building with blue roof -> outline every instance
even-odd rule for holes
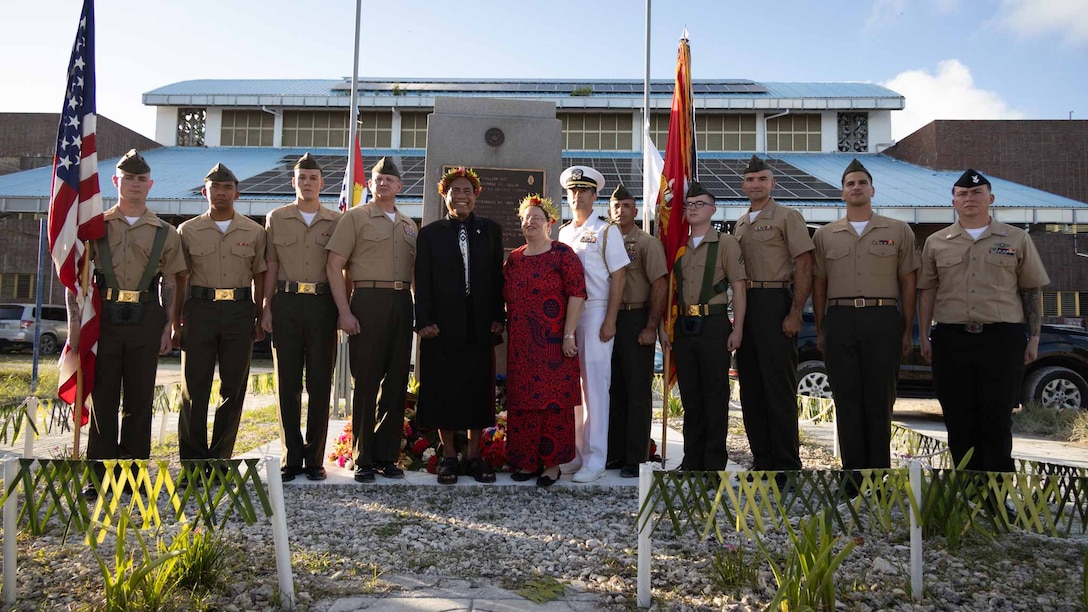
[[[844,216],[839,177],[852,158],[857,156],[874,174],[876,212],[914,224],[920,246],[927,234],[954,221],[950,188],[963,169],[935,170],[882,154],[895,144],[891,136],[891,113],[904,108],[904,96],[873,83],[760,82],[742,79],[693,80],[698,179],[718,197],[716,220],[728,225],[747,209],[747,201],[740,189],[741,171],[752,152],[766,158],[777,176],[776,200],[799,209],[811,225],[826,223]],[[337,79],[203,79],[172,83],[143,94],[143,103],[156,108],[155,140],[164,147],[145,153],[155,180],[148,205],[175,224],[208,209],[200,193],[202,178],[215,163],[224,162],[240,179],[239,211],[259,221],[274,208],[292,200],[291,164],[307,150],[319,158],[327,180],[323,193],[330,205],[337,200],[346,165],[351,79]],[[397,200],[405,214],[422,219],[428,118],[438,97],[488,97],[552,102],[562,125],[563,165],[586,164],[601,170],[610,186],[622,182],[637,198],[642,198],[643,81],[639,80],[425,79],[366,78],[356,81],[359,134],[367,166],[382,156],[391,156],[403,173],[404,188]],[[1037,243],[1066,240],[1077,224],[1088,224],[1088,203],[992,176],[996,219],[1029,227]],[[51,170],[43,168],[0,177],[0,212],[30,218],[47,213]],[[659,151],[665,150],[673,81],[651,81],[649,120],[651,137]],[[1088,270],[1051,289],[1076,294],[1070,309],[1062,299],[1047,314],[1080,316],[1079,288],[1088,285]],[[110,172],[117,160],[100,159],[102,193],[108,207],[116,199]],[[1067,255],[1080,264],[1075,248],[1049,250],[1048,268],[1068,266]],[[9,270],[0,262],[0,297]],[[605,213],[608,195],[602,193],[597,205]]]

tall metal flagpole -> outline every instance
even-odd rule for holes
[[[345,211],[351,208],[354,203],[355,167],[355,155],[358,132],[357,119],[358,115],[357,100],[357,86],[359,63],[361,11],[362,0],[356,0],[355,23],[353,51],[353,67],[350,93],[349,126],[347,154],[346,158],[347,162],[345,177],[346,196]],[[353,412],[351,385],[351,379],[348,335],[340,330],[334,379],[334,397],[335,413],[340,414],[340,400],[343,399],[346,408],[345,413]]]
[[[643,231],[650,232],[650,213],[651,209],[650,198],[651,191],[650,160],[650,123],[651,119],[650,98],[650,89],[651,85],[650,76],[651,24],[651,0],[646,0],[645,7],[645,62],[643,107],[644,111],[643,142]]]
[[[350,98],[349,129],[346,183],[349,187],[348,198],[348,209],[352,204],[354,189],[354,149],[357,137],[357,119],[358,115],[357,100],[357,85],[359,66],[361,10],[362,0],[356,0],[353,65]]]

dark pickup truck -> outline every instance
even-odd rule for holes
[[[1021,402],[1026,403],[1041,403],[1057,410],[1080,409],[1088,403],[1088,332],[1079,327],[1043,324],[1037,360],[1027,366],[1021,389]],[[816,333],[814,315],[810,312],[804,312],[804,328],[798,336],[798,394],[831,398],[831,386],[821,352],[816,348]],[[914,349],[911,356],[904,359],[900,367],[899,388],[933,391],[933,379],[931,367],[921,356],[918,325],[914,324]]]

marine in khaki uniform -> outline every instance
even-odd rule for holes
[[[223,164],[218,164],[206,175],[201,193],[209,201],[209,211],[182,224],[178,229],[190,271],[178,285],[188,299],[177,301],[180,309],[176,320],[184,323],[174,336],[182,351],[183,388],[179,425],[179,451],[182,460],[227,459],[232,456],[247,387],[254,339],[264,339],[258,305],[263,303],[266,239],[263,226],[234,211],[234,201],[239,195],[236,176]],[[207,435],[207,415],[216,362],[219,366],[220,401],[216,408],[210,444]]]
[[[843,469],[886,468],[890,466],[890,425],[900,361],[913,350],[912,326],[915,309],[915,286],[918,261],[913,232],[906,223],[873,214],[872,201],[875,191],[870,172],[855,158],[844,172],[842,197],[846,204],[846,217],[818,229],[814,235],[815,251],[813,302],[818,333],[818,347],[823,351],[833,391]],[[856,495],[857,474],[846,486],[846,494]]]
[[[727,446],[730,353],[741,346],[746,312],[746,298],[744,258],[737,240],[728,234],[721,234],[710,224],[715,208],[715,199],[701,184],[693,182],[688,188],[684,208],[690,234],[682,255],[673,272],[677,275],[677,316],[672,348],[685,416],[683,428],[684,456],[680,470],[724,470],[728,464]],[[728,316],[730,287],[734,322]]]
[[[967,469],[985,471],[1013,471],[1011,417],[1025,366],[1037,357],[1041,328],[1042,301],[1041,288],[1050,282],[1029,234],[992,218],[988,212],[994,199],[988,179],[970,168],[953,184],[952,201],[958,215],[958,222],[932,234],[926,241],[921,256],[919,322],[922,330],[929,330],[931,321],[937,321],[929,337],[922,333],[922,356],[933,363],[937,394],[944,414],[950,449],[957,466],[973,448]]]
[[[327,276],[332,279],[340,277],[346,268],[354,287],[350,301],[344,283],[331,283],[338,314],[338,326],[351,336],[352,366],[355,379],[352,422],[355,481],[374,482],[376,472],[388,478],[403,478],[403,470],[396,465],[400,452],[413,327],[413,301],[410,293],[418,230],[414,221],[396,209],[396,196],[402,188],[400,172],[391,160],[383,158],[373,167],[369,186],[374,198],[371,202],[350,209],[343,215],[326,247],[328,251]]]
[[[146,207],[146,200],[153,183],[150,166],[134,148],[119,160],[112,182],[118,191],[118,204],[105,212],[106,237],[92,245],[92,256],[97,267],[95,278],[102,298],[99,341],[87,451],[88,459],[149,459],[155,379],[159,356],[171,349],[171,315],[174,309],[178,273],[186,269],[178,232]],[[81,330],[78,313],[69,313],[69,334],[75,343]],[[83,493],[90,498],[97,497],[97,491],[90,485]]]
[[[630,261],[626,269],[622,301],[616,320],[616,333],[612,355],[612,379],[610,389],[607,469],[620,469],[621,477],[629,478],[638,477],[638,464],[648,461],[650,436],[654,347],[665,306],[667,288],[665,254],[661,241],[642,230],[635,224],[637,208],[634,198],[623,185],[618,185],[610,197],[610,213],[623,235],[624,246]]]
[[[266,220],[267,248],[263,314],[261,324],[265,332],[272,333],[279,404],[282,448],[281,477],[288,482],[304,472],[310,480],[323,480],[326,476],[323,461],[328,423],[333,369],[336,352],[336,310],[326,273],[327,253],[325,247],[341,214],[321,205],[319,195],[324,183],[321,167],[309,152],[294,164],[292,182],[296,195],[296,201],[271,211]],[[308,399],[305,437],[301,428],[301,399],[304,378]]]
[[[799,211],[778,204],[772,197],[775,181],[772,169],[758,156],[753,155],[743,172],[742,189],[750,201],[750,209],[737,220],[733,234],[740,244],[747,272],[746,293],[748,310],[744,333],[746,340],[737,351],[736,356],[745,429],[754,458],[753,470],[800,470],[796,390],[797,347],[795,338],[802,328],[802,311],[811,291],[813,243]],[[779,486],[786,484],[785,475],[778,474]]]

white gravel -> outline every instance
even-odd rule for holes
[[[569,584],[568,593],[595,597],[592,606],[604,609],[633,609],[636,590],[636,488],[590,486],[539,488],[528,486],[286,486],[285,490],[297,596],[306,609],[326,610],[337,596],[398,590],[396,576],[415,576],[458,579],[473,586],[514,588],[539,572]],[[993,541],[974,535],[958,550],[949,550],[940,538],[925,542],[926,587],[921,603],[912,604],[909,592],[909,549],[905,525],[891,534],[862,534],[836,576],[840,610],[1078,610],[1085,598],[1082,575],[1088,542],[1083,539],[1055,539],[1020,533],[1000,535]],[[676,537],[664,522],[655,531],[652,581],[655,609],[763,609],[772,599],[776,582],[755,545],[736,532],[726,532],[726,542],[704,541],[689,532]],[[19,602],[13,610],[79,609],[101,591],[101,577],[91,552],[78,541],[62,544],[57,533],[38,538],[20,537]],[[233,522],[225,532],[232,545],[231,569],[219,591],[191,604],[191,610],[274,610],[276,579],[269,520],[252,526]],[[711,559],[728,546],[739,546],[757,570],[753,583],[722,588],[716,584]],[[837,467],[837,461],[821,448],[805,447],[803,458],[806,468]],[[749,462],[744,435],[730,435],[730,453],[733,461]],[[786,554],[785,534],[771,532],[764,541],[777,556]]]

